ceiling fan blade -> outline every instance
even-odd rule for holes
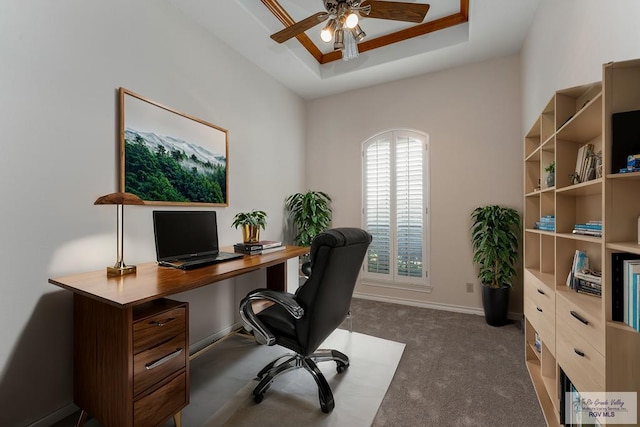
[[[361,7],[371,6],[371,10],[367,17],[372,18],[385,19],[419,23],[423,21],[430,7],[430,4],[422,4],[402,2],[374,0],[367,0],[361,4]]]
[[[287,27],[280,31],[271,35],[272,39],[279,43],[283,43],[291,38],[296,36],[324,21],[330,16],[328,12],[319,12],[317,13]]]

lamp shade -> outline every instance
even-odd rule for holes
[[[116,204],[127,205],[143,205],[144,201],[137,196],[131,193],[123,192],[115,192],[99,197],[94,203],[94,205],[112,205]]]

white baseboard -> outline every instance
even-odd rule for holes
[[[354,292],[353,297],[363,299],[400,304],[405,305],[433,309],[484,316],[484,310],[480,308],[429,302],[424,302],[401,298],[375,295],[358,292]],[[508,316],[509,319],[518,321],[522,319],[522,313],[514,313],[510,312]]]
[[[243,325],[240,323],[236,323],[205,338],[189,345],[189,350],[191,355],[200,351],[213,344],[219,340],[225,337],[234,330],[238,329]]]
[[[67,405],[31,424],[27,427],[49,427],[54,424],[62,420],[80,409],[75,405],[71,403],[72,404]]]

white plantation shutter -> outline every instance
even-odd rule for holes
[[[396,195],[397,245],[396,254],[398,262],[397,271],[398,276],[422,277],[423,235],[423,163],[422,159],[423,145],[422,141],[408,136],[399,136],[396,141]]]
[[[364,227],[374,236],[365,263],[364,277],[385,282],[415,284],[428,284],[426,256],[427,227],[426,215],[427,211],[426,182],[427,173],[426,136],[417,133],[405,131],[394,131],[379,135],[365,142],[363,153],[363,186],[364,200],[363,217]]]
[[[391,140],[384,137],[374,141],[366,147],[365,211],[367,230],[372,234],[373,239],[368,251],[367,264],[369,272],[373,273],[390,274],[391,236],[389,231],[391,226]]]

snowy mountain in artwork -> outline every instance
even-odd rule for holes
[[[185,154],[186,159],[182,160],[181,164],[185,167],[191,168],[194,167],[202,172],[202,165],[208,162],[212,165],[226,167],[226,158],[224,153],[213,153],[207,149],[199,145],[171,136],[162,136],[152,132],[139,131],[131,128],[125,128],[125,140],[131,142],[142,140],[145,146],[153,153],[157,152],[158,147],[162,146],[167,152],[179,151]],[[191,157],[193,156],[200,162],[194,162]]]

